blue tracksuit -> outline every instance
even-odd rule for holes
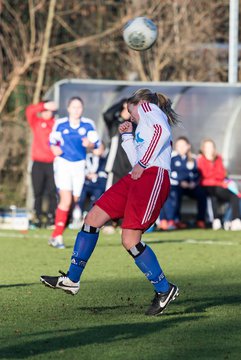
[[[104,193],[106,187],[107,175],[105,171],[106,161],[106,155],[101,156],[101,157],[93,155],[94,154],[88,152],[86,162],[86,170],[87,176],[89,173],[97,175],[94,179],[89,179],[86,177],[84,184],[79,201],[79,205],[82,211],[86,210],[89,211],[98,198]],[[89,198],[87,209],[85,209],[86,201]]]
[[[169,196],[167,200],[161,213],[160,217],[169,220],[180,220],[180,212],[182,200],[183,195],[193,198],[197,200],[197,205],[198,209],[197,220],[205,221],[206,209],[206,198],[205,193],[203,189],[199,184],[199,173],[197,168],[197,164],[195,158],[190,161],[187,156],[182,156],[174,154],[171,160],[171,188]],[[181,185],[182,180],[189,183],[193,182],[197,185],[192,189],[187,188],[183,188]]]

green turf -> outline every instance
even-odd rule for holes
[[[153,296],[152,287],[136,267],[129,255],[120,246],[120,235],[101,235],[98,245],[83,274],[80,293],[73,297],[59,290],[54,290],[44,287],[39,281],[40,274],[57,275],[58,269],[67,270],[76,232],[68,230],[66,234],[67,249],[63,250],[54,249],[47,246],[48,231],[29,231],[26,235],[19,232],[1,230],[0,235],[1,251],[0,272],[1,276],[0,295],[0,310],[1,336],[0,359],[96,359],[100,360],[113,359],[149,360],[182,359],[188,360],[201,359],[240,359],[241,321],[240,293],[241,265],[241,232],[232,232],[204,230],[178,231],[146,234],[143,239],[153,247],[169,280],[177,284],[180,289],[180,295],[168,308],[164,314],[158,317],[148,317],[143,314]]]

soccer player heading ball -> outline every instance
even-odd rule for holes
[[[77,236],[69,269],[66,275],[62,272],[62,276],[41,276],[40,280],[46,285],[52,288],[61,289],[68,293],[75,295],[79,291],[81,275],[96,245],[101,227],[111,219],[122,218],[122,244],[132,257],[138,267],[152,284],[155,291],[154,299],[146,312],[147,315],[160,315],[167,306],[179,293],[178,287],[167,280],[152,249],[141,240],[142,234],[155,222],[168,195],[170,186],[169,176],[172,144],[171,126],[177,125],[178,117],[171,106],[171,101],[163,94],[152,93],[149,89],[139,89],[127,100],[128,110],[131,115],[131,121],[127,121],[119,126],[119,130],[122,135],[122,145],[133,167],[131,172],[116,183],[103,194],[97,201],[86,217],[82,229]],[[136,122],[137,126],[134,138],[132,130],[132,122]]]

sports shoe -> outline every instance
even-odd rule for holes
[[[196,224],[197,226],[197,228],[202,229],[206,229],[206,225],[204,221],[200,220],[198,220]]]
[[[217,218],[213,220],[212,225],[212,229],[214,230],[218,230],[222,228],[222,225],[220,219]]]
[[[229,231],[231,228],[231,221],[225,221],[223,225],[223,227],[225,231]]]
[[[169,291],[168,292],[162,293],[155,292],[155,296],[150,307],[148,309],[145,314],[148,315],[158,315],[162,314],[165,309],[169,303],[175,299],[179,294],[179,290],[177,286],[173,284],[169,283],[170,287]]]
[[[157,225],[157,230],[167,230],[168,224],[168,223],[166,219],[162,219],[162,221],[161,219]]]
[[[168,220],[167,225],[167,230],[176,230],[177,228],[177,226],[174,220]]]
[[[49,245],[56,248],[61,249],[65,249],[65,246],[63,240],[63,236],[61,235],[59,235],[55,237],[51,237],[48,241],[48,245]]]
[[[40,280],[44,285],[54,289],[61,289],[65,291],[67,293],[72,295],[76,295],[78,293],[80,286],[80,282],[75,282],[71,281],[65,273],[61,271],[59,271],[62,276],[50,276],[42,275],[40,278]]]
[[[186,229],[187,228],[187,224],[185,224],[185,223],[180,221],[176,221],[175,224],[176,228],[179,229]]]
[[[241,220],[238,218],[237,218],[231,221],[231,223],[230,230],[233,231],[240,231],[241,229]]]

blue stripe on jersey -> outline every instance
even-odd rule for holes
[[[60,156],[67,160],[72,162],[86,159],[86,148],[82,144],[82,139],[90,136],[90,131],[94,136],[95,140],[92,142],[95,144],[95,148],[99,146],[100,144],[93,121],[85,118],[81,118],[81,124],[76,128],[71,127],[68,118],[65,119],[59,119],[50,137],[50,144],[54,145],[58,144],[61,148],[64,153]]]

